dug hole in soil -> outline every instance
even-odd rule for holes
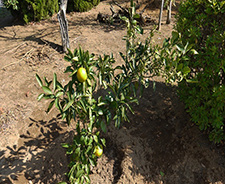
[[[51,184],[67,180],[64,174],[68,171],[67,165],[69,161],[60,143],[72,141],[74,127],[69,127],[57,117],[58,112],[54,109],[48,114],[44,113],[49,101],[37,102],[37,96],[42,92],[35,78],[37,72],[41,77],[45,76],[51,80],[54,72],[58,74],[58,80],[65,84],[69,77],[63,73],[68,64],[63,58],[65,56],[61,52],[61,40],[57,18],[55,15],[52,19],[26,25],[22,25],[15,21],[13,23],[1,24],[0,33],[0,124],[0,184]],[[216,145],[209,141],[207,136],[204,132],[200,132],[196,126],[192,124],[183,104],[179,99],[176,93],[176,86],[166,85],[161,78],[157,78],[155,92],[151,86],[145,90],[139,105],[134,106],[135,114],[129,116],[131,121],[123,124],[120,129],[114,128],[113,124],[108,128],[108,132],[102,136],[106,137],[107,144],[103,156],[99,158],[97,167],[92,169],[91,179],[92,183],[97,184],[113,183],[136,184],[225,184],[225,168],[224,147]],[[125,50],[125,43],[122,39],[126,33],[125,26],[115,26],[97,22],[96,20],[98,12],[110,14],[110,0],[101,2],[96,8],[84,13],[71,13],[67,15],[69,26],[69,35],[72,50],[80,45],[83,49],[99,55],[114,53],[117,63],[120,64],[121,60],[118,53]],[[170,36],[173,28],[175,11],[172,11],[172,24],[166,25],[166,12],[163,12],[162,31],[155,34],[154,39],[156,44],[162,44],[163,40]],[[143,13],[156,22],[158,21],[159,8],[150,7]],[[146,37],[154,25],[150,24],[144,27]],[[126,2],[120,1],[121,6],[126,6]],[[145,1],[139,1],[144,5]]]

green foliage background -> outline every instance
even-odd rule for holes
[[[59,10],[59,5],[58,0],[50,0],[52,1],[46,0],[19,0],[13,3],[8,3],[8,1],[7,0],[3,0],[3,2],[6,6],[11,12],[13,16],[18,17],[24,20],[25,23],[27,23],[31,21],[39,21],[43,19],[45,19],[51,16]]]
[[[182,34],[182,42],[189,42],[198,53],[195,55],[189,55],[190,59],[186,64],[190,67],[191,71],[189,75],[190,80],[189,83],[183,80],[179,85],[179,93],[183,101],[184,101],[193,121],[198,125],[201,130],[207,130],[211,141],[219,142],[225,139],[224,129],[225,117],[225,0],[186,0],[181,3],[177,17],[177,21],[176,30]]]
[[[98,5],[100,1],[101,0],[68,0],[68,2],[67,11],[70,12],[75,11],[80,12],[84,12],[89,10],[93,8],[93,7]]]
[[[58,0],[3,0],[4,5],[10,10],[13,16],[23,19],[25,23],[27,23],[31,21],[39,21],[47,18],[58,12],[59,8],[60,1]],[[82,12],[87,11],[91,9],[95,6],[99,4],[100,0],[68,0],[68,4],[67,11],[71,12],[74,11]]]

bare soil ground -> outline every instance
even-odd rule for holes
[[[0,22],[0,125],[0,184],[53,184],[66,179],[64,173],[68,171],[68,160],[64,150],[60,144],[67,141],[71,141],[73,136],[73,128],[68,126],[57,117],[57,110],[52,110],[49,114],[45,113],[48,101],[37,102],[37,97],[41,90],[38,85],[35,78],[36,73],[51,79],[54,72],[58,74],[58,79],[62,82],[67,81],[67,76],[63,72],[68,64],[63,60],[64,54],[61,53],[61,41],[58,22],[55,15],[52,19],[26,25],[22,25],[17,22]],[[225,184],[225,166],[224,147],[215,145],[209,141],[207,136],[191,123],[190,119],[176,93],[176,86],[169,86],[164,84],[162,79],[158,78],[156,84],[156,92],[150,86],[144,93],[139,105],[135,106],[135,114],[130,116],[131,122],[125,124],[119,129],[109,127],[108,133],[103,135],[107,141],[107,146],[104,150],[104,154],[98,161],[98,166],[94,168],[91,175],[92,183],[154,184]],[[125,50],[125,44],[122,38],[126,33],[124,26],[116,26],[98,23],[96,20],[98,12],[111,14],[108,0],[101,2],[97,7],[88,12],[68,14],[69,28],[69,35],[72,49],[79,46],[96,54],[108,54],[113,53],[119,65],[121,61],[118,53]],[[166,25],[164,15],[161,33],[156,33],[154,39],[156,43],[161,44],[164,39],[170,35],[173,28],[175,11],[173,11],[172,25]],[[152,7],[146,10],[145,14],[157,22],[159,10]],[[148,25],[144,27],[146,37],[154,25]]]

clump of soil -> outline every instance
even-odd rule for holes
[[[68,171],[68,161],[64,149],[59,144],[72,141],[74,126],[69,127],[57,117],[58,112],[54,109],[49,114],[45,113],[48,102],[44,101],[37,102],[37,95],[42,92],[35,78],[37,72],[41,77],[45,76],[49,79],[53,78],[53,73],[57,73],[59,81],[63,83],[69,78],[63,73],[68,63],[62,59],[65,55],[61,53],[61,40],[57,18],[55,16],[50,19],[36,23],[31,23],[27,25],[13,24],[0,28],[0,60],[1,64],[0,83],[0,125],[1,129],[0,140],[0,184],[7,184],[43,183],[50,184],[67,180],[64,174]],[[100,183],[174,184],[225,184],[225,168],[224,147],[214,145],[203,132],[200,132],[196,126],[192,124],[183,104],[179,99],[176,93],[176,86],[167,86],[161,78],[156,78],[156,90],[154,91],[151,85],[144,93],[139,105],[134,106],[135,114],[130,116],[130,122],[124,123],[120,130],[111,125],[107,133],[102,135],[107,139],[107,146],[104,150],[104,154],[98,161],[98,166],[92,170],[91,179],[93,183]],[[99,55],[114,53],[117,64],[121,63],[119,52],[125,51],[125,43],[122,39],[126,32],[125,27],[101,23],[96,20],[98,13],[110,14],[110,0],[101,2],[97,7],[88,12],[68,14],[70,43],[72,49],[79,47]],[[164,12],[162,29],[161,33],[156,32],[154,39],[156,44],[161,44],[164,39],[170,36],[173,28],[175,11],[173,11],[173,23],[166,26],[166,12]],[[150,7],[145,10],[144,14],[157,22],[159,12],[159,8]],[[154,25],[149,25],[144,27],[146,37]],[[126,6],[128,2],[120,1],[121,6]],[[140,0],[141,6],[145,6],[145,2]]]

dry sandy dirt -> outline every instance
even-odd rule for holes
[[[61,48],[61,42],[57,18],[55,16],[49,20],[23,25],[15,21],[7,21],[1,22],[0,35],[0,136],[0,184],[41,184],[53,184],[67,179],[63,174],[68,171],[68,160],[64,150],[60,144],[64,142],[71,142],[73,135],[73,129],[57,118],[57,110],[52,110],[49,114],[45,113],[48,101],[37,102],[37,97],[41,90],[36,81],[35,74],[52,79],[54,71],[58,74],[58,78],[62,83],[69,78],[63,72],[68,64],[63,60],[64,54],[60,52]],[[107,146],[104,150],[104,154],[98,161],[98,166],[92,170],[91,178],[93,184],[115,183],[136,184],[225,184],[225,166],[224,147],[216,145],[209,141],[207,136],[204,132],[200,132],[196,126],[191,123],[190,119],[176,93],[176,86],[167,86],[160,77],[156,82],[156,92],[151,86],[144,92],[144,96],[140,101],[140,105],[134,106],[135,114],[131,116],[131,123],[126,123],[119,129],[109,127],[108,133],[103,135],[107,141]],[[124,26],[115,26],[96,22],[98,12],[110,14],[109,0],[102,2],[95,8],[88,12],[68,14],[70,43],[72,50],[80,45],[84,49],[99,55],[114,53],[118,65],[121,61],[118,52],[125,50],[125,44],[122,38],[126,32]],[[164,15],[161,34],[156,32],[154,38],[157,44],[161,44],[164,39],[170,35],[173,28],[175,11],[172,12],[172,25],[166,25]],[[157,22],[159,10],[152,7],[144,13]],[[146,36],[153,27],[153,24],[144,26]]]

